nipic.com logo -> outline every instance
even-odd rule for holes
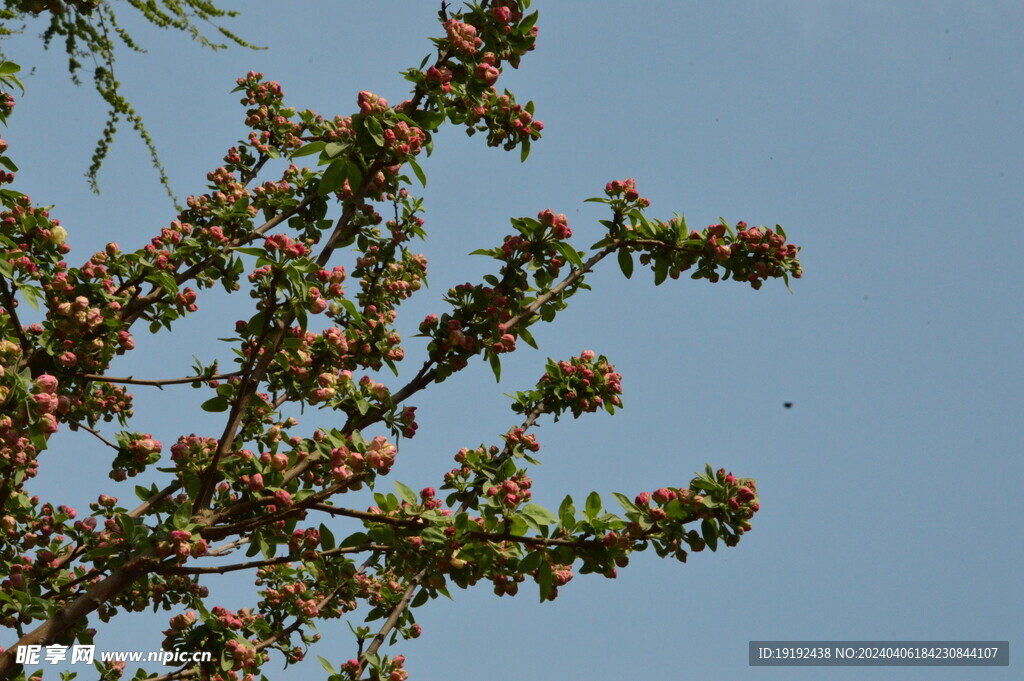
[[[96,658],[95,645],[75,645],[71,646],[55,645],[42,646],[38,645],[23,645],[16,648],[16,663],[28,665],[68,663],[73,664],[81,663],[92,664]],[[173,666],[191,663],[209,662],[213,659],[210,651],[198,652],[179,650],[161,650],[159,651],[114,651],[100,652],[99,657],[102,662],[138,662],[157,663],[167,666]]]

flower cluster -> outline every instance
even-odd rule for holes
[[[483,42],[481,38],[477,37],[477,31],[476,27],[453,18],[446,21],[443,25],[447,35],[448,43],[453,51],[458,54],[464,56],[470,56],[475,54]]]
[[[539,379],[535,390],[517,393],[513,408],[516,413],[527,413],[538,408],[554,416],[556,420],[567,409],[577,418],[583,413],[596,411],[602,407],[613,414],[616,407],[621,407],[621,376],[603,355],[598,357],[593,351],[587,350],[567,361],[548,360],[546,373]]]
[[[264,81],[262,73],[251,71],[244,77],[238,79],[236,91],[244,89],[245,95],[240,102],[250,107],[246,112],[245,124],[254,130],[249,139],[254,147],[263,153],[271,153],[271,148],[281,151],[291,148],[299,148],[302,144],[301,134],[303,130],[304,124],[290,120],[295,114],[295,109],[283,107],[283,91],[279,83],[272,81]],[[262,133],[257,136],[256,131]]]

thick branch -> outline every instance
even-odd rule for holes
[[[15,333],[18,339],[24,355],[28,355],[31,351],[31,345],[25,335],[16,310],[17,303],[7,285],[7,281],[5,277],[0,276],[0,294],[3,300],[3,305],[9,317]],[[13,280],[11,282],[12,287],[16,286]]]

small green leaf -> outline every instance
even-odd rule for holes
[[[324,170],[318,190],[321,195],[326,195],[334,192],[340,189],[348,173],[348,166],[352,163],[347,159],[342,158],[333,162]]]
[[[547,560],[543,560],[539,566],[536,578],[539,585],[540,602],[543,603],[548,597],[550,593],[553,579],[553,572],[550,564]]]
[[[369,536],[363,532],[357,532],[350,535],[343,540],[341,546],[346,547],[355,547],[367,543],[369,540]]]
[[[559,514],[560,526],[565,529],[572,529],[576,523],[575,513],[576,515],[576,509],[571,495],[567,495],[563,500],[559,508]]]
[[[704,519],[701,524],[701,533],[707,545],[713,552],[717,550],[718,542],[718,536],[717,527],[714,523],[707,519]]]
[[[602,508],[602,501],[599,494],[596,491],[592,491],[587,497],[585,505],[585,512],[589,520],[598,517],[598,516]]]
[[[521,162],[525,162],[529,156],[531,148],[531,144],[529,139],[525,139],[522,143],[521,156]]]
[[[501,372],[501,368],[500,359],[496,353],[490,353],[489,361],[493,372],[495,376],[496,381],[500,382]]]
[[[542,526],[546,527],[558,522],[558,518],[550,511],[535,503],[529,503],[524,506],[522,510],[523,515],[533,519]]]
[[[191,517],[191,507],[190,503],[186,501],[181,504],[176,510],[172,518],[172,525],[177,529],[184,529],[189,525]]]
[[[40,308],[40,304],[41,296],[38,289],[34,286],[26,284],[21,284],[19,289],[26,301],[34,310],[38,311]]]
[[[325,550],[330,550],[336,547],[334,534],[331,531],[325,524],[321,523],[319,527],[321,548]]]
[[[412,608],[416,608],[421,606],[427,602],[429,598],[429,592],[425,589],[420,589],[416,595],[413,599],[410,606]]]
[[[623,275],[628,279],[632,276],[634,265],[631,253],[628,248],[619,248],[617,256],[618,262]]]
[[[365,129],[378,147],[384,147],[384,142],[383,129],[381,123],[377,118],[371,117],[367,117],[364,121]]]
[[[540,552],[535,551],[526,555],[520,562],[517,569],[520,573],[527,573],[531,572],[539,567],[543,556]]]
[[[319,661],[325,670],[329,673],[333,675],[338,673],[330,662],[323,657],[322,656],[318,656]]]
[[[415,159],[410,157],[407,161],[418,179],[423,187],[426,187],[427,183],[426,175]]]
[[[418,498],[414,491],[406,485],[395,479],[394,486],[396,491],[401,498],[413,506],[418,503]]]
[[[229,406],[229,401],[224,397],[219,395],[208,400],[201,405],[201,409],[208,412],[223,412],[227,410]]]
[[[626,512],[639,512],[639,508],[630,500],[625,495],[616,492],[612,494]]]
[[[325,142],[317,140],[301,147],[292,153],[290,157],[294,158],[301,157],[314,154],[323,151],[326,145]]]
[[[655,275],[654,284],[657,286],[664,282],[668,274],[668,267],[669,263],[667,258],[661,257],[655,261],[653,270]]]
[[[582,267],[584,263],[578,251],[569,244],[565,242],[559,242],[557,245],[559,252],[571,263],[578,268]]]

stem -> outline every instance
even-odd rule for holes
[[[96,430],[82,423],[74,421],[69,421],[69,424],[75,428],[80,428],[90,433],[106,445],[116,451],[120,451],[121,449],[118,445],[111,442],[105,438]]]

